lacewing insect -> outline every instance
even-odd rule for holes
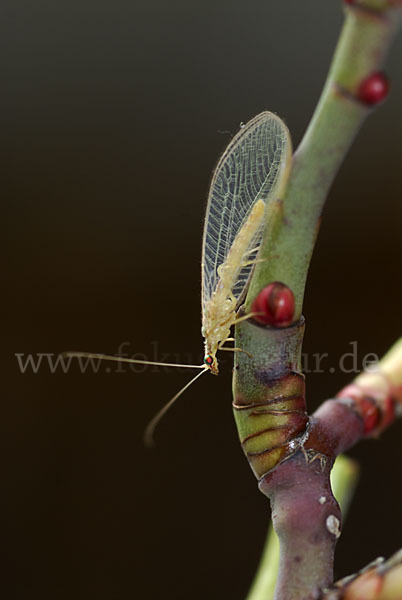
[[[238,348],[223,346],[227,342],[235,340],[229,336],[231,328],[235,323],[252,316],[248,314],[237,319],[237,311],[245,295],[252,270],[256,262],[266,222],[286,180],[290,169],[291,155],[291,141],[287,127],[279,117],[269,112],[263,112],[241,127],[224,152],[215,170],[209,191],[202,246],[202,332],[205,348],[204,364],[200,365],[183,365],[153,362],[82,352],[67,352],[67,356],[96,358],[124,362],[155,365],[184,367],[200,369],[199,373],[184,386],[162,409],[149,424],[145,433],[146,442],[151,443],[155,427],[161,418],[182,393],[198,378],[207,371],[218,375],[217,351],[221,350],[242,351]]]

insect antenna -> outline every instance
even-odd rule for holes
[[[144,433],[144,442],[147,447],[150,447],[154,445],[153,435],[156,427],[160,421],[166,413],[180,396],[202,375],[210,369],[203,364],[203,370],[194,377],[170,399],[156,415],[152,419],[147,426]]]
[[[107,360],[112,361],[139,364],[145,364],[155,366],[159,366],[176,367],[183,368],[204,369],[206,365],[197,365],[183,364],[162,362],[158,362],[143,360],[126,358],[117,356],[108,355],[93,353],[69,351],[62,353],[62,357],[88,358],[92,358],[102,360]]]

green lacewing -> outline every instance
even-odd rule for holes
[[[227,147],[220,159],[214,172],[209,192],[204,229],[202,251],[202,334],[204,338],[205,352],[203,365],[187,365],[146,361],[84,352],[66,352],[67,356],[93,358],[150,365],[195,368],[200,370],[157,414],[148,425],[145,434],[146,443],[151,444],[155,426],[170,407],[194,381],[207,371],[218,375],[217,352],[221,350],[242,351],[238,348],[224,347],[225,343],[235,340],[229,336],[231,328],[237,321],[250,317],[250,314],[237,319],[237,310],[244,297],[253,267],[256,263],[269,208],[286,180],[290,169],[292,148],[288,129],[281,119],[273,113],[265,111],[255,117],[240,128]]]

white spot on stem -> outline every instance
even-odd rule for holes
[[[319,499],[319,503],[322,505],[323,504],[325,504],[326,500],[327,500],[325,496],[321,496]]]
[[[337,540],[340,536],[341,534],[340,527],[340,522],[338,518],[337,518],[333,515],[329,515],[326,520],[326,526],[328,531],[336,537]]]

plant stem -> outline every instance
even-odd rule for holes
[[[336,542],[340,534],[341,524],[341,514],[339,506],[332,493],[329,478],[332,461],[328,460],[322,463],[318,460],[312,462],[307,461],[303,453],[297,453],[273,470],[272,474],[261,481],[259,486],[262,492],[270,498],[272,510],[272,521],[280,543],[280,554],[278,578],[274,597],[279,600],[304,599],[317,596],[321,589],[330,585],[333,579],[333,563]]]
[[[336,459],[331,474],[331,485],[333,493],[341,508],[343,519],[344,521],[350,505],[359,479],[359,466],[356,461],[344,455],[339,455]]]
[[[358,573],[347,577],[336,583],[335,587],[322,597],[322,600],[335,600],[341,598],[344,600],[360,600],[364,599],[377,600],[400,600],[401,596],[402,582],[402,550],[398,550],[391,558],[386,561],[380,557],[368,565]]]
[[[279,541],[271,522],[259,565],[251,588],[246,600],[273,600],[279,566]]]
[[[376,371],[362,373],[334,399],[326,401],[310,419],[308,438],[301,443],[281,462],[260,479],[259,488],[271,501],[273,525],[280,541],[279,573],[275,596],[279,600],[303,599],[331,584],[334,552],[336,543],[341,531],[341,514],[331,489],[330,472],[335,457],[364,437],[375,436],[391,423],[397,414],[402,412],[402,338],[391,349],[380,362]],[[272,556],[274,542],[268,543],[248,600],[267,600],[272,598],[272,580],[278,564],[277,556]],[[351,490],[351,481],[356,478],[356,471],[352,469],[343,473],[344,485],[339,486],[339,479],[334,476],[332,480],[335,494],[344,505]],[[351,479],[345,484],[346,476]],[[261,405],[256,401],[254,407]]]
[[[279,566],[279,541],[271,522],[269,529],[266,542],[263,551],[261,560],[252,586],[246,600],[272,600],[274,596],[275,586],[278,574]],[[334,495],[341,508],[344,520],[351,501],[357,482],[359,471],[358,464],[353,460],[341,454],[336,460],[333,468],[331,472],[331,483]]]
[[[282,216],[274,226],[267,227],[259,255],[263,259],[255,267],[245,304],[246,313],[262,288],[274,281],[281,281],[292,290],[295,297],[294,323],[291,327],[280,330],[245,321],[236,327],[237,345],[251,355],[251,359],[239,352],[235,358],[234,385],[234,411],[243,448],[263,492],[271,501],[273,523],[280,541],[280,568],[275,598],[279,600],[302,600],[331,583],[334,551],[341,524],[340,509],[331,491],[330,472],[336,455],[372,431],[374,423],[379,431],[391,422],[398,392],[390,373],[381,373],[388,379],[387,392],[381,395],[382,405],[374,394],[367,402],[361,382],[355,381],[355,395],[346,393],[340,399],[326,402],[308,422],[306,417],[304,395],[304,379],[300,371],[300,359],[302,332],[302,305],[308,269],[327,193],[340,165],[365,118],[372,111],[359,95],[360,85],[381,68],[402,15],[401,4],[389,0],[363,0],[346,6],[346,19],[322,95],[307,131],[292,160],[292,170],[282,201]],[[251,590],[254,595],[258,588],[257,583]],[[379,385],[380,378],[370,385]]]
[[[295,320],[300,318],[308,269],[319,226],[321,213],[330,187],[339,167],[365,118],[371,113],[371,109],[356,99],[356,93],[360,84],[365,78],[381,69],[400,20],[402,10],[389,8],[389,2],[377,2],[378,10],[385,11],[377,16],[363,10],[350,7],[346,8],[346,18],[324,89],[309,126],[300,145],[294,155],[292,169],[287,189],[283,201],[283,219],[279,227],[266,235],[259,255],[270,259],[256,265],[246,302],[246,311],[250,308],[252,302],[262,288],[272,281],[282,281],[294,292],[296,304]]]

